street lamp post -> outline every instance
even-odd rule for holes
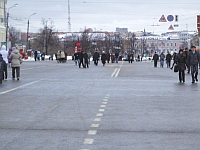
[[[17,6],[19,4],[16,4],[8,8],[7,15],[7,19],[6,23],[7,21],[6,26],[6,48],[8,48],[8,29],[9,15],[9,10],[12,8]]]
[[[28,17],[28,21],[27,32],[27,49],[30,49],[30,40],[28,40],[29,38],[29,21],[30,17],[36,14],[37,13],[34,13]]]

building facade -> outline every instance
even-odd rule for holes
[[[179,49],[180,44],[179,43],[179,38],[172,38],[160,36],[139,36],[141,37],[136,37],[134,48],[135,48],[135,52],[139,54],[148,54],[150,57],[156,50],[159,54],[160,53],[162,52],[167,53],[168,51],[172,53],[175,51],[177,52]]]
[[[6,22],[6,18],[5,20],[6,17],[5,12],[5,6],[7,2],[7,0],[0,0],[0,43],[1,45],[6,42],[6,28],[5,26]]]

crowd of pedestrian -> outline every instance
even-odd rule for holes
[[[114,53],[111,53],[103,51],[102,52],[101,54],[98,50],[95,51],[93,55],[91,55],[91,53],[86,50],[84,51],[86,52],[80,51],[76,52],[73,57],[74,59],[75,65],[78,65],[80,69],[81,67],[85,68],[89,68],[91,58],[93,61],[95,66],[98,66],[100,60],[102,64],[104,67],[106,63],[110,63],[110,61],[113,63],[118,63],[119,58],[119,54],[118,52]]]
[[[196,47],[192,45],[191,50],[187,50],[189,49],[187,48],[184,49],[186,50],[180,49],[178,53],[174,52],[172,56],[170,53],[171,52],[167,52],[166,58],[163,52],[159,55],[155,52],[153,57],[154,65],[155,69],[157,66],[158,61],[160,61],[160,67],[163,68],[164,64],[165,59],[166,60],[167,68],[173,69],[176,64],[176,68],[178,68],[179,76],[178,75],[180,84],[182,81],[184,84],[185,80],[185,71],[186,69],[188,74],[192,73],[191,74],[192,79],[192,83],[198,82],[198,70],[200,67],[200,53],[196,51]],[[173,63],[171,67],[171,61],[173,58]]]

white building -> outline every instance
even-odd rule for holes
[[[178,51],[180,45],[179,44],[179,38],[175,36],[174,37],[162,36],[139,36],[141,37],[136,37],[135,45],[135,49],[137,52],[138,53],[149,53],[151,54],[155,52],[156,51],[160,53],[162,52],[167,53],[167,51],[173,52],[174,51]]]

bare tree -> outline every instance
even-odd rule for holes
[[[49,20],[42,19],[42,23],[44,27],[40,29],[39,28],[39,33],[37,35],[34,39],[32,43],[32,49],[39,50],[42,52],[47,53],[45,54],[49,54],[56,53],[61,47],[61,46],[58,35],[56,35],[56,32],[52,32],[55,30],[53,25],[53,21],[51,20],[50,19],[50,24],[48,24],[48,22]]]

